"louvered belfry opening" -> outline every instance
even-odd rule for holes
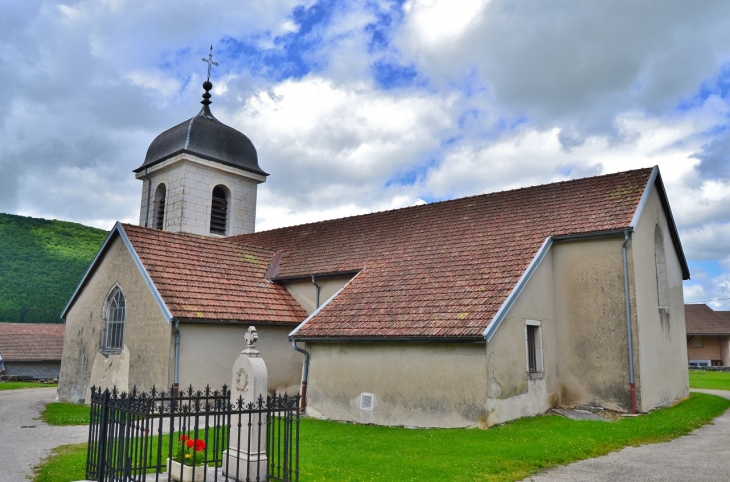
[[[164,228],[165,201],[166,193],[166,188],[164,184],[160,184],[156,189],[155,198],[155,214],[154,212],[155,221],[154,225],[156,229],[161,230]]]
[[[227,207],[228,202],[226,198],[226,193],[220,186],[216,186],[213,190],[210,228],[210,232],[214,234],[225,235],[226,233]]]

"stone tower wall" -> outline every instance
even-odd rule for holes
[[[147,174],[152,183],[147,181],[143,172],[138,173],[136,177],[143,180],[139,225],[144,227],[147,214],[147,190],[151,183],[150,205],[147,226],[154,227],[156,210],[155,193],[159,184],[164,183],[166,187],[166,197],[163,229],[168,231],[213,236],[219,236],[210,232],[210,222],[213,188],[221,184],[229,190],[226,236],[251,233],[255,228],[257,185],[265,180],[264,177],[188,154],[182,154],[149,168]]]

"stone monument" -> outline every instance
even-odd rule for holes
[[[223,474],[235,481],[257,480],[266,481],[268,464],[266,453],[267,420],[265,411],[261,413],[245,414],[231,416],[231,420],[228,449],[223,452]],[[235,408],[241,399],[245,410],[251,402],[257,409],[259,397],[263,397],[265,409],[267,394],[267,369],[259,351],[255,349],[255,342],[259,339],[255,327],[250,326],[245,336],[247,346],[241,353],[233,365],[230,400]]]

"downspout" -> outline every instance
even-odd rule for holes
[[[622,246],[624,281],[625,300],[626,308],[626,315],[628,342],[628,352],[630,379],[630,393],[631,413],[636,415],[636,403],[635,380],[634,372],[633,349],[632,337],[631,314],[629,287],[629,282],[627,256],[627,245],[630,239],[628,230],[624,230],[625,240]]]
[[[321,287],[316,283],[314,274],[311,276],[312,282],[312,283],[316,288],[316,303],[315,310],[319,308],[320,304],[320,297]]]
[[[301,413],[306,413],[306,399],[307,389],[308,375],[310,355],[309,352],[304,349],[300,348],[296,345],[296,340],[292,339],[292,346],[295,351],[302,353],[305,357],[301,387],[301,391],[300,410]]]
[[[151,180],[147,175],[147,169],[149,168],[145,168],[144,174],[142,177],[148,180],[148,187],[147,189],[148,191],[147,197],[146,208],[145,220],[144,227],[148,227],[149,212],[151,197]]]
[[[179,378],[179,367],[180,345],[180,338],[179,321],[175,319],[175,351],[174,374],[174,381],[173,386],[174,396],[178,396]]]
[[[301,388],[301,396],[300,409],[301,413],[306,413],[306,400],[308,377],[310,354],[305,349],[299,348],[296,344],[296,340],[292,339],[292,346],[294,350],[305,355]],[[316,283],[315,276],[311,276],[312,283],[316,288],[316,303],[315,310],[320,307],[320,299],[321,287]]]

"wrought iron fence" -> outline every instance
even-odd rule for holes
[[[158,392],[154,387],[149,394],[134,389],[129,394],[92,387],[91,406],[86,473],[89,480],[104,481],[206,481],[278,481],[287,482],[299,480],[299,396],[275,395],[247,403],[241,398],[230,401],[230,393],[225,385],[219,390],[194,391],[192,387],[181,391]]]

